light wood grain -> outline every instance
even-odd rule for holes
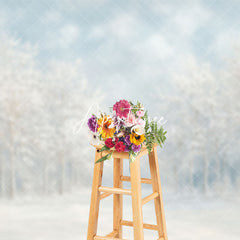
[[[143,225],[142,207],[141,200],[141,184],[140,165],[140,160],[138,156],[133,163],[131,161],[130,166],[131,183],[132,195],[132,205],[133,217],[134,235],[134,239],[137,240],[144,240]]]
[[[89,216],[89,220],[87,240],[122,240],[122,226],[129,226],[133,227],[134,235],[134,240],[144,240],[144,236],[143,229],[156,230],[159,236],[158,240],[168,240],[166,228],[166,224],[164,212],[160,176],[157,155],[156,143],[152,151],[152,152],[148,155],[151,175],[151,179],[145,178],[141,178],[140,169],[140,157],[146,155],[148,152],[145,146],[141,151],[135,160],[136,161],[130,163],[130,176],[123,176],[123,158],[128,158],[128,153],[119,153],[114,151],[113,156],[114,160],[113,171],[113,187],[108,187],[102,186],[103,162],[94,165],[94,170],[93,179],[91,200]],[[105,236],[96,236],[97,228],[100,199],[103,199],[113,194],[113,231]],[[143,223],[142,209],[142,205],[152,200],[154,199],[156,217],[157,221],[157,225]],[[123,194],[132,195],[132,205],[133,221],[122,220],[122,213],[123,209],[122,202]],[[142,199],[141,188],[141,183],[152,184],[153,193]],[[109,153],[109,151],[98,152],[99,146],[96,146],[95,162],[101,157]],[[123,189],[123,181],[127,181],[131,182],[131,189]]]
[[[113,231],[105,236],[106,237],[112,237],[113,238],[117,236],[118,232],[114,230],[115,231]]]
[[[101,186],[100,188],[99,186],[99,191],[102,192],[106,192],[114,194],[122,194],[131,195],[132,193],[132,191],[128,189],[116,188]]]
[[[88,232],[87,236],[87,240],[93,240],[97,232],[98,219],[99,209],[100,197],[100,193],[98,190],[99,187],[102,183],[103,166],[103,162],[101,162],[97,164],[94,164],[94,168],[93,177],[92,188],[91,201],[89,215]],[[101,153],[97,152],[97,150],[96,149],[95,157],[95,161],[101,157]]]
[[[100,200],[101,200],[113,194],[111,193],[102,193],[100,196]]]
[[[118,152],[113,148],[107,151],[103,151],[102,153],[102,156],[104,156],[110,153],[110,152],[114,152],[113,153],[112,157],[115,158],[125,159],[129,159],[129,153],[127,152]],[[148,154],[148,149],[147,151],[146,145],[142,145],[142,147],[139,153],[138,152],[138,156],[139,158],[143,156]],[[105,145],[92,145],[98,150],[99,150]],[[158,145],[155,142],[154,147]]]
[[[142,205],[143,205],[152,200],[159,196],[159,193],[157,192],[155,192],[146,197],[142,199]]]
[[[152,180],[148,178],[141,178],[141,183],[148,184],[152,184]],[[121,181],[124,181],[131,182],[131,178],[128,176],[121,176]]]
[[[159,196],[154,199],[155,208],[157,224],[158,226],[158,234],[160,239],[163,238],[166,240],[168,239],[167,234],[165,216],[164,211],[162,194],[160,177],[158,161],[157,154],[157,149],[155,146],[153,150],[149,155],[149,161],[151,176],[153,182],[152,186],[153,192],[158,192],[159,194]]]
[[[145,229],[158,231],[158,226],[153,224],[149,224],[143,223],[143,228]],[[133,227],[133,223],[132,221],[122,220],[121,223],[124,227],[125,226]]]
[[[123,208],[122,210],[123,204],[123,198],[122,194],[114,194],[113,197],[113,230],[116,231],[117,231],[117,233],[115,237],[120,238],[122,238],[122,226],[120,223],[122,219],[122,214]],[[118,158],[114,158],[113,171],[113,187],[122,189],[123,185],[122,180],[121,182],[121,177],[123,173],[123,159]]]
[[[94,240],[125,240],[127,239],[122,239],[118,238],[106,237],[96,236],[95,235]]]

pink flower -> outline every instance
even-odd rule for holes
[[[145,126],[145,122],[146,124],[145,120],[141,119],[142,118],[137,118],[135,123],[138,125],[143,126]]]
[[[137,116],[139,117],[143,117],[144,115],[144,111],[140,110],[136,112]]]
[[[127,100],[120,100],[120,101],[115,103],[113,107],[113,109],[116,113],[116,115],[122,118],[122,117],[127,118],[128,115],[130,110],[131,105],[130,104]]]
[[[134,114],[132,113],[130,113],[127,117],[126,121],[125,122],[125,126],[130,127],[136,123],[136,119]]]

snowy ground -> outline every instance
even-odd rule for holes
[[[0,200],[0,240],[86,240],[90,195],[90,190],[85,192],[68,195],[61,197],[45,197],[41,199],[33,198],[17,199],[12,201]],[[229,199],[204,198],[172,196],[166,196],[164,198],[168,235],[170,240],[239,240],[240,232],[239,224],[240,204],[239,200],[233,198]],[[111,203],[112,197],[108,199],[104,199],[101,204],[99,231],[99,235],[111,232],[112,220],[112,210]],[[149,223],[155,223],[153,204],[150,202],[144,206],[144,222]],[[131,219],[131,199],[127,195],[124,199],[124,219]],[[156,232],[145,230],[145,240],[157,239]],[[124,239],[133,239],[131,227],[124,227]]]

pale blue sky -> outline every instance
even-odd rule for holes
[[[236,0],[215,0],[203,1],[199,0],[145,1],[104,0],[100,1],[94,0],[89,1],[65,0],[46,0],[36,1],[24,0],[6,1],[0,0],[0,33],[6,33],[24,43],[29,43],[37,47],[39,64],[44,69],[46,63],[51,60],[71,61],[80,58],[87,78],[92,85],[104,89],[108,96],[112,98],[133,97],[143,101],[154,99],[154,95],[158,94],[164,96],[175,91],[171,83],[171,73],[180,68],[182,63],[186,57],[192,56],[201,62],[209,62],[213,68],[221,66],[225,58],[233,53],[233,48],[240,36],[240,2]]]

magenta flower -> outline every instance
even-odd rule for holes
[[[116,115],[122,118],[125,117],[123,118],[127,118],[128,114],[129,114],[131,105],[130,104],[127,100],[120,100],[120,101],[115,103],[113,107],[113,109],[116,113]]]
[[[130,146],[131,145],[130,136],[128,134],[125,138],[125,142],[127,146]]]
[[[133,151],[135,152],[139,152],[141,148],[141,145],[134,145],[134,144],[131,146]]]

